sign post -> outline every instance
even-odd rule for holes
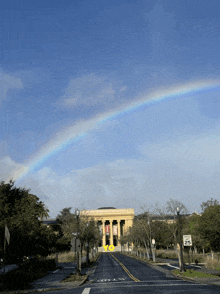
[[[192,239],[191,235],[183,235],[183,241],[184,247],[187,247],[188,256],[189,260],[189,266],[190,264],[190,251],[192,244]]]

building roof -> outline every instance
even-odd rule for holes
[[[49,220],[45,220],[44,219],[43,224],[48,225],[56,225],[58,223],[56,219],[47,219]]]
[[[100,207],[102,208],[97,208],[100,209],[117,209],[113,207]]]

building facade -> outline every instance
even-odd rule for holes
[[[103,251],[103,246],[110,245],[114,245],[117,250],[121,246],[120,241],[120,237],[124,235],[127,231],[128,232],[130,227],[132,227],[134,215],[134,209],[117,209],[113,207],[104,207],[96,210],[82,210],[80,213],[80,217],[84,216],[93,218],[94,220],[98,222],[99,227],[102,234],[102,240],[100,246],[100,251]]]

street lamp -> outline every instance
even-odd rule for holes
[[[77,244],[79,244],[79,218],[80,212],[77,208],[76,213],[77,227],[77,240],[78,240]],[[79,261],[79,248],[77,248],[77,269],[76,273],[79,274],[80,274]]]
[[[180,210],[178,206],[176,210],[177,212],[178,223],[179,239],[180,253],[179,266],[180,272],[184,272],[183,258],[182,245],[182,227],[180,223]]]
[[[151,241],[152,243],[151,236],[151,231],[150,220],[148,219],[149,234],[149,242],[150,252],[152,260],[153,260],[153,255],[152,246]]]

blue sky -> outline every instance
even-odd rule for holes
[[[113,206],[119,208],[134,208],[136,213],[141,212],[141,207],[149,208],[158,203],[162,206],[171,198],[183,202],[191,212],[200,210],[200,204],[211,198],[220,199],[219,169],[220,165],[220,61],[218,57],[220,50],[219,1],[168,1],[122,1],[71,1],[67,0],[27,1],[8,1],[1,5],[1,38],[0,91],[1,130],[0,135],[0,179],[6,181],[13,177],[17,186],[29,188],[49,207],[51,217],[55,217],[63,207],[94,209],[105,206]]]

